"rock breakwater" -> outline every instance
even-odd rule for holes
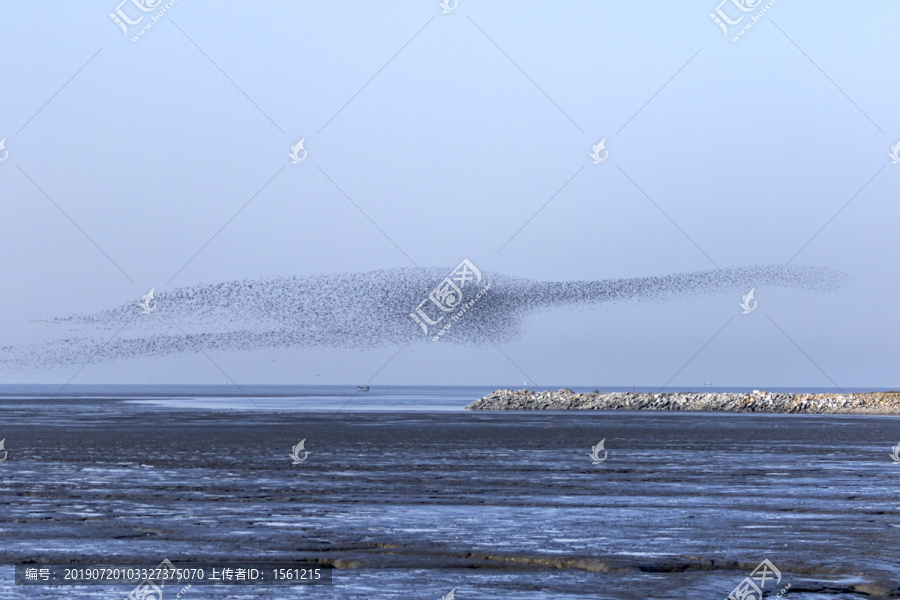
[[[900,391],[858,393],[795,393],[756,391],[749,393],[701,393],[687,392],[653,393],[623,392],[601,393],[578,393],[568,389],[540,392],[529,390],[500,389],[466,406],[467,410],[650,410],[781,413],[832,414],[873,414],[900,415]]]

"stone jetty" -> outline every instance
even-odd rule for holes
[[[467,410],[633,410],[783,413],[900,415],[900,391],[861,393],[794,393],[755,391],[751,393],[709,393],[687,392],[649,393],[638,392],[576,393],[569,389],[554,391],[543,391],[500,389],[466,406]]]

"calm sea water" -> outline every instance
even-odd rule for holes
[[[9,401],[17,399],[25,401],[114,399],[173,408],[239,410],[296,411],[350,411],[431,412],[462,411],[466,405],[503,386],[370,386],[368,393],[351,386],[187,385],[68,385],[61,389],[55,385],[0,384],[0,397]],[[752,388],[702,387],[591,387],[558,385],[545,388],[553,391],[566,387],[577,392],[608,392],[625,391],[648,392],[751,392]],[[764,388],[771,392],[835,392],[834,388],[777,388]],[[862,392],[879,391],[874,388],[845,388],[843,392]],[[506,386],[512,389],[529,389],[535,391],[544,391],[532,386]]]

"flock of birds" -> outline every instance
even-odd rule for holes
[[[155,293],[151,312],[147,298],[93,313],[69,315],[45,321],[51,325],[66,327],[69,334],[26,346],[0,348],[0,367],[11,370],[29,370],[195,352],[242,351],[281,348],[328,348],[364,349],[432,342],[410,315],[451,271],[443,268],[401,268],[366,272],[232,281],[183,287]],[[817,291],[833,290],[847,283],[847,274],[830,269],[806,266],[754,266],[678,273],[664,276],[582,281],[543,282],[487,272],[478,286],[490,284],[490,288],[441,339],[444,344],[477,345],[510,342],[522,334],[530,316],[555,308],[581,308],[612,303],[664,302],[722,293],[745,294],[749,288],[778,287]],[[464,291],[466,302],[479,290],[471,284]]]

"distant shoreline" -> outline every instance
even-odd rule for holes
[[[577,393],[565,388],[555,392],[505,389],[497,390],[466,406],[467,410],[495,411],[500,410],[633,410],[726,412],[800,414],[845,414],[900,415],[900,391],[856,393],[815,393],[755,391],[751,393],[693,392],[648,393],[636,392]]]

